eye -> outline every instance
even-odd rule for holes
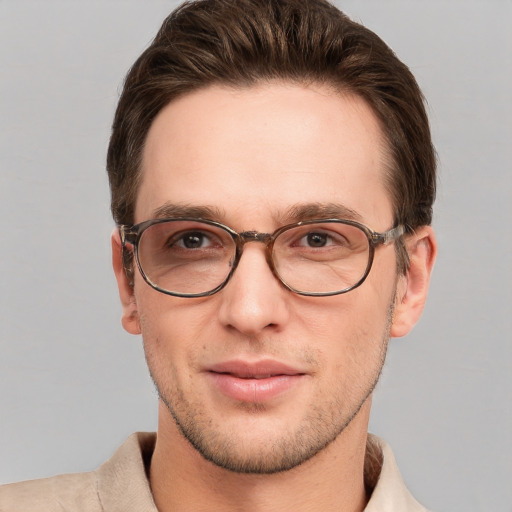
[[[210,247],[214,244],[209,236],[203,232],[197,231],[189,232],[183,233],[173,239],[169,241],[168,246],[176,246],[185,249],[201,249]]]
[[[324,233],[309,233],[303,238],[305,238],[305,242],[308,246],[313,247],[323,247],[328,244],[329,240],[328,236]]]
[[[317,248],[321,248],[335,245],[336,246],[343,246],[347,244],[347,241],[339,233],[331,232],[324,232],[316,231],[307,233],[300,238],[296,243],[297,246],[302,247]]]

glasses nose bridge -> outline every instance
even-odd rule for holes
[[[238,250],[238,260],[240,260],[242,256],[246,243],[256,242],[264,244],[265,248],[265,255],[267,262],[274,273],[274,268],[272,260],[271,248],[273,240],[272,234],[255,231],[245,231],[238,234],[237,240]]]
[[[248,242],[257,242],[264,243],[267,247],[271,241],[272,235],[268,233],[264,233],[256,231],[245,231],[238,234],[241,240],[241,245],[244,246]]]

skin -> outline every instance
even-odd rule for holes
[[[112,234],[113,260],[123,307],[123,324],[128,333],[142,334],[148,366],[160,394],[158,437],[149,475],[155,502],[161,512],[176,510],[280,510],[363,510],[367,500],[363,477],[364,454],[372,391],[383,365],[389,337],[404,336],[414,326],[423,309],[436,250],[432,229],[424,226],[406,240],[412,264],[406,276],[397,276],[394,245],[378,247],[370,274],[362,286],[346,294],[320,298],[299,296],[285,289],[269,271],[262,244],[249,243],[230,283],[214,296],[194,299],[165,296],[147,285],[136,270],[133,289],[123,273],[118,233]],[[362,99],[335,93],[325,87],[274,83],[236,90],[215,85],[179,98],[162,110],[150,128],[143,158],[142,180],[136,206],[136,223],[153,218],[166,205],[213,208],[217,219],[238,231],[271,232],[290,221],[289,209],[299,204],[336,205],[376,231],[384,231],[393,226],[392,205],[383,182],[386,147],[377,119]],[[266,400],[238,400],[223,394],[211,379],[210,366],[230,360],[256,362],[267,359],[288,365],[301,373],[289,389]]]

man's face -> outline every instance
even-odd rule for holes
[[[361,287],[348,293],[330,297],[305,297],[291,293],[276,280],[267,264],[263,244],[248,243],[234,276],[223,290],[210,297],[189,299],[163,295],[146,284],[136,270],[134,292],[136,321],[131,332],[141,329],[148,364],[161,398],[183,434],[205,458],[231,470],[246,472],[271,472],[291,468],[313,456],[336,439],[353,418],[369,411],[369,397],[383,365],[398,282],[394,245],[378,247],[371,273]],[[238,90],[213,86],[172,101],[159,115],[150,129],[143,157],[143,177],[136,206],[136,223],[151,219],[168,207],[208,207],[219,213],[217,220],[240,232],[252,230],[270,233],[293,220],[290,213],[310,204],[322,214],[322,207],[349,209],[362,223],[379,232],[389,229],[393,223],[392,206],[383,182],[385,153],[382,134],[375,116],[361,99],[337,94],[320,86],[304,87],[277,83]]]

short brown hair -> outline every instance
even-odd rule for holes
[[[375,33],[355,22],[325,0],[200,0],[183,4],[166,19],[154,40],[133,65],[127,75],[114,119],[107,159],[107,167],[111,190],[113,219],[120,224],[132,224],[140,176],[142,154],[147,134],[156,115],[176,97],[212,84],[247,87],[260,82],[279,79],[300,83],[321,83],[360,96],[370,105],[380,121],[387,140],[390,160],[386,183],[392,199],[396,224],[403,224],[409,232],[420,226],[431,224],[436,185],[436,160],[422,94],[411,72]],[[406,255],[401,254],[402,266],[406,265]]]

